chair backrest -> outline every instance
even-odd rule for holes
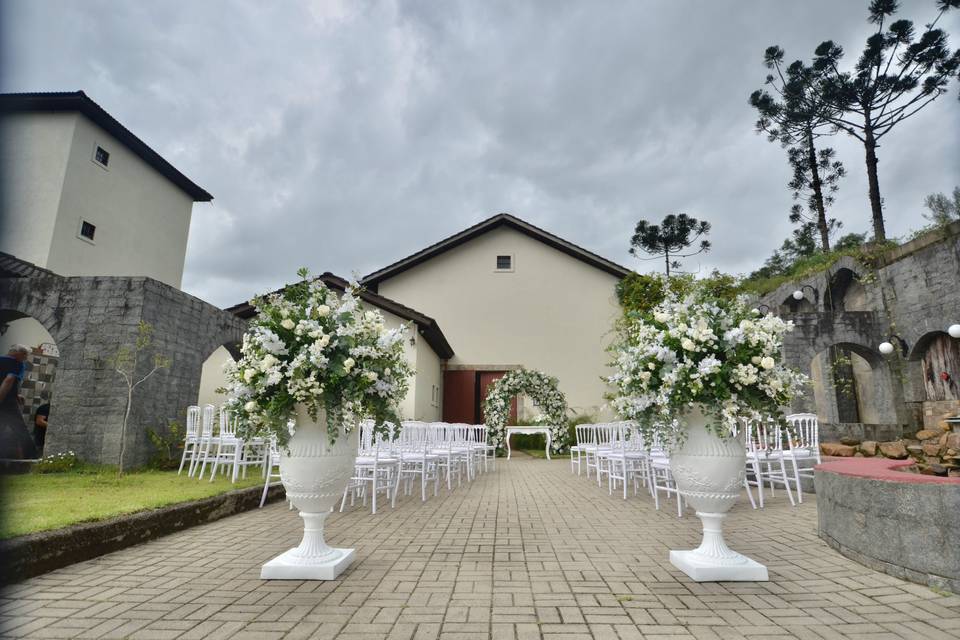
[[[374,424],[373,420],[366,419],[359,423],[360,434],[358,448],[358,453],[362,453],[370,451],[373,447],[373,440]]]
[[[197,405],[192,405],[187,408],[185,435],[188,437],[198,437],[200,430],[200,424],[201,408]]]
[[[818,450],[819,446],[819,437],[818,418],[816,414],[812,413],[799,413],[785,416],[791,428],[790,441],[794,448],[800,448]]]
[[[236,432],[236,421],[231,414],[230,410],[225,405],[220,408],[219,420],[220,436],[223,437],[234,437]]]
[[[203,407],[202,413],[201,436],[205,437],[209,437],[213,435],[214,425],[215,406],[211,404],[208,404]]]
[[[782,431],[779,424],[775,421],[769,418],[759,420],[751,420],[747,421],[747,426],[746,439],[748,450],[757,453],[767,453],[781,451],[783,446]]]

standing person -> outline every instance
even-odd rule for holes
[[[0,356],[0,457],[8,459],[36,459],[36,447],[24,421],[20,404],[19,390],[25,371],[25,363],[30,350],[23,345],[16,344],[11,346],[6,356]]]
[[[45,436],[47,431],[50,408],[49,402],[45,402],[36,409],[33,419],[33,437],[37,451],[36,456],[42,458],[45,444]]]

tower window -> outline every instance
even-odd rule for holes
[[[97,163],[107,168],[109,161],[110,157],[110,153],[108,152],[100,146],[97,146],[95,150],[94,159]]]
[[[496,258],[496,269],[499,271],[507,271],[512,270],[512,256],[508,255],[498,255]]]
[[[96,229],[95,225],[86,221],[81,221],[80,236],[85,239],[92,241],[94,240]]]

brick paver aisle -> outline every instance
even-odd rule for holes
[[[657,513],[647,497],[632,497],[626,502],[569,473],[567,462],[519,458],[499,462],[497,471],[425,503],[406,497],[398,507],[373,516],[361,508],[329,518],[328,541],[357,548],[357,559],[345,575],[333,582],[259,581],[259,565],[299,541],[300,518],[281,504],[230,518],[41,576],[8,589],[0,602],[3,637],[56,638],[277,638],[514,639],[747,638],[955,638],[960,625],[960,599],[866,569],[827,548],[815,535],[816,505],[813,495],[800,508],[790,508],[781,492],[763,512],[739,503],[727,525],[729,543],[769,566],[770,583],[695,584],[667,563],[668,549],[693,547],[699,540],[699,522],[690,512],[681,520],[668,507]]]

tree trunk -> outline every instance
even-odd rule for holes
[[[120,450],[118,464],[118,476],[123,474],[124,468],[124,459],[126,440],[126,431],[132,404],[133,387],[131,385],[128,389],[128,393],[127,404],[121,429],[120,440]]]
[[[875,242],[882,242],[886,240],[885,229],[877,170],[878,160],[876,154],[876,143],[870,123],[869,111],[865,117],[866,125],[864,129],[865,137],[864,141],[869,188],[869,197],[871,208]]]
[[[829,228],[827,220],[820,176],[817,162],[816,151],[811,130],[807,130],[808,163],[811,173],[811,184],[814,194],[815,205],[817,212],[817,225],[820,235],[822,248],[825,253],[830,251]]]
[[[670,264],[669,251],[665,249],[665,257],[666,275],[669,279],[670,273]]]

